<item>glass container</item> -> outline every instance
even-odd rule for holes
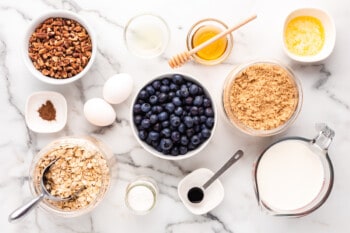
[[[144,215],[150,212],[155,206],[157,201],[158,195],[158,187],[155,180],[153,178],[145,176],[141,176],[129,183],[126,190],[125,199],[125,203],[128,208],[134,213],[140,215]]]
[[[211,18],[206,18],[208,19],[203,19],[194,24],[190,29],[187,35],[186,43],[188,51],[194,48],[195,47],[193,42],[196,35],[201,31],[206,30],[207,27],[208,29],[207,33],[208,32],[209,34],[211,29],[217,30],[215,35],[212,35],[211,37],[216,35],[220,33],[220,32],[228,29],[228,26],[224,23],[219,20]],[[226,41],[226,45],[224,48],[224,50],[219,57],[214,58],[210,59],[206,59],[202,57],[197,53],[193,55],[192,56],[196,62],[197,62],[204,65],[215,65],[220,63],[224,61],[230,54],[232,50],[233,46],[233,39],[232,32],[225,37]],[[216,48],[213,47],[213,51],[217,51],[218,47]],[[207,47],[211,46],[215,46],[215,42],[211,45],[207,46]],[[206,40],[209,39],[208,37]]]
[[[255,163],[253,168],[254,186],[259,206],[266,213],[275,216],[300,217],[309,214],[317,209],[325,203],[332,189],[334,180],[334,170],[328,153],[328,149],[334,137],[334,131],[324,124],[320,124],[316,126],[319,130],[318,134],[314,139],[309,139],[301,137],[288,137],[280,140],[274,143],[267,148],[263,152]],[[265,184],[259,175],[263,173],[260,169],[266,168],[266,156],[271,155],[271,150],[287,142],[296,142],[306,146],[301,153],[309,153],[309,158],[303,163],[295,163],[295,157],[289,155],[288,159],[289,163],[282,166],[270,167],[269,171],[271,179],[266,179]],[[281,191],[281,186],[288,187],[284,191],[306,183],[304,180],[316,174],[322,174],[322,176],[315,177],[310,180],[309,185],[305,186],[301,189],[297,190],[290,190],[289,194],[274,197],[280,198],[282,205],[276,205],[276,200],[261,192],[265,192],[266,188],[272,190],[277,190]],[[285,176],[280,180],[283,184],[275,187],[273,180],[285,169],[290,171],[292,175],[289,179],[284,180]],[[276,160],[289,153],[286,151],[282,152],[273,157]],[[297,203],[296,208],[284,208],[288,206],[292,207],[291,202]],[[306,176],[301,175],[302,171],[307,171]],[[316,166],[319,166],[320,173],[317,172]],[[289,147],[284,149],[291,150],[295,149]],[[318,187],[314,190],[312,187]],[[308,194],[313,194],[308,196]]]
[[[99,158],[98,163],[101,169],[101,179],[97,179],[95,188],[97,189],[95,197],[86,197],[91,198],[89,204],[80,208],[62,208],[57,206],[57,202],[53,204],[51,200],[45,199],[38,205],[47,212],[63,217],[76,217],[87,213],[91,211],[102,201],[110,187],[111,177],[110,160],[113,155],[112,151],[102,142],[92,137],[81,137],[67,136],[54,140],[36,154],[32,162],[30,169],[30,188],[33,195],[36,196],[40,194],[40,181],[42,174],[40,173],[39,164],[43,161],[47,163],[51,162],[56,158],[64,159],[66,155],[60,154],[59,150],[70,148],[78,148],[90,153],[94,156],[97,155],[101,157],[90,157],[95,159]],[[71,166],[64,169],[74,169],[81,165],[77,165],[77,167]],[[77,199],[79,199],[79,195],[83,195],[84,190],[77,194]],[[86,187],[86,191],[90,191],[90,184]],[[86,169],[94,169],[87,165]],[[70,204],[62,203],[62,207]],[[71,178],[74,179],[75,177],[72,172]],[[77,181],[82,180],[80,177]]]
[[[124,30],[124,39],[126,46],[130,52],[137,56],[141,58],[153,58],[158,56],[162,54],[165,50],[168,44],[170,36],[170,31],[166,22],[159,16],[152,14],[142,14],[135,16],[129,20]]]
[[[277,61],[271,60],[263,60],[259,61],[254,61],[236,66],[229,74],[226,79],[224,83],[222,97],[222,104],[225,117],[229,123],[229,124],[234,126],[244,133],[254,136],[270,136],[275,135],[284,131],[295,121],[301,109],[303,100],[303,95],[301,86],[300,82],[291,69]],[[232,87],[238,76],[242,74],[245,78],[249,78],[248,75],[243,74],[247,69],[257,65],[276,66],[288,74],[288,79],[295,90],[295,100],[287,100],[290,101],[294,101],[294,109],[291,113],[288,119],[282,124],[270,129],[256,129],[247,125],[243,123],[237,118],[236,114],[232,108],[231,101],[232,101],[231,97],[234,92]],[[249,107],[242,105],[242,108],[249,109]],[[259,77],[255,77],[255,80],[259,81]]]

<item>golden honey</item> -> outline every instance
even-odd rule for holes
[[[289,21],[286,27],[285,32],[285,44],[288,50],[292,53],[301,56],[310,56],[315,55],[321,51],[324,45],[325,39],[325,33],[324,28],[320,20],[314,17],[310,16],[298,16]]]
[[[202,49],[195,54],[202,59],[207,60],[215,60],[221,57],[225,52],[227,48],[228,41],[226,37],[223,37],[207,46]],[[222,30],[219,28],[212,25],[204,25],[196,30],[192,38],[192,47],[196,47],[202,43],[206,41],[220,33]]]

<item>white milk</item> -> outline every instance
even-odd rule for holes
[[[259,163],[257,170],[257,182],[260,199],[272,209],[285,210],[295,210],[304,207],[314,200],[320,192],[324,181],[324,171],[322,162],[316,153],[311,151],[309,143],[301,140],[286,140],[274,145],[265,152]]]

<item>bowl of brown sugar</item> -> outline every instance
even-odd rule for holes
[[[253,136],[269,136],[277,134],[287,129],[296,119],[301,109],[302,103],[302,91],[300,82],[289,68],[275,61],[256,61],[240,65],[231,71],[225,82],[222,99],[223,103],[224,112],[229,122],[243,132]]]

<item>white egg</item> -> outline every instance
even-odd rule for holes
[[[89,100],[84,104],[84,114],[87,120],[91,123],[98,126],[106,126],[111,124],[115,121],[116,117],[116,113],[112,106],[104,100],[100,98],[93,98]]]
[[[127,99],[130,95],[132,91],[133,87],[133,81],[132,77],[128,74],[124,73],[114,75],[108,79],[104,85],[103,90],[103,96],[106,101],[112,104],[117,104],[121,103]]]

